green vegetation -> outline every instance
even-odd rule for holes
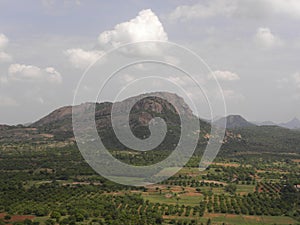
[[[113,183],[98,175],[85,163],[75,145],[65,145],[61,143],[51,144],[43,143],[35,145],[25,144],[8,144],[0,146],[0,224],[25,224],[32,225],[45,224],[49,225],[57,224],[184,224],[297,224],[300,220],[300,192],[296,185],[300,183],[300,167],[299,162],[300,156],[296,154],[284,155],[275,153],[267,156],[244,153],[233,156],[226,156],[222,155],[204,171],[200,172],[197,167],[200,156],[193,156],[188,165],[173,176],[159,184],[136,188]],[[149,159],[158,160],[169,155],[168,151],[151,151],[148,155],[144,153],[134,154],[130,151],[120,151],[111,151],[113,155],[128,163],[138,164]]]

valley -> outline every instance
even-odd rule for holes
[[[259,126],[245,122],[242,117],[231,117],[231,126],[227,128],[221,149],[213,163],[202,172],[198,168],[203,152],[209,140],[210,124],[199,118],[201,126],[197,148],[187,164],[173,176],[159,183],[141,187],[124,186],[110,181],[97,174],[82,157],[73,136],[72,128],[71,107],[64,107],[29,125],[8,126],[3,124],[0,128],[0,224],[28,225],[81,224],[111,224],[115,225],[126,224],[174,224],[178,225],[225,224],[237,225],[248,224],[300,224],[300,218],[300,131],[274,126]],[[156,149],[144,152],[128,149],[118,141],[113,132],[110,121],[111,103],[96,104],[96,122],[99,135],[110,152],[114,157],[125,163],[139,166],[157,163],[169,156],[178,140],[180,133],[180,126],[177,113],[168,103],[160,98],[146,98],[134,105],[130,119],[131,128],[134,134],[142,139],[149,136],[148,122],[157,115],[164,118],[168,126],[166,138]],[[163,93],[164,97],[178,101],[184,101],[176,95]],[[177,169],[170,167],[159,174],[163,176]],[[123,179],[141,179],[138,177],[124,177]],[[186,113],[191,117],[195,116],[187,109]]]

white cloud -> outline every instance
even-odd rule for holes
[[[6,53],[7,52],[1,52],[0,50],[0,62],[8,62],[12,61],[12,56]]]
[[[19,104],[16,102],[17,101],[12,98],[4,96],[0,96],[0,106],[16,106]]]
[[[9,41],[7,37],[4,34],[0,33],[0,62],[10,62],[12,59],[11,55],[10,55],[3,51],[3,50],[7,45]]]
[[[62,82],[62,78],[60,73],[56,71],[53,67],[48,67],[44,69],[42,69],[36,66],[30,65],[15,64],[11,64],[8,69],[8,80],[30,81],[45,81],[50,83],[54,83],[58,84]]]
[[[121,78],[124,79],[119,81],[123,83],[125,83],[122,81],[125,81],[127,83],[131,82],[135,80],[134,76],[127,74],[126,74]]]
[[[0,33],[0,49],[2,49],[6,47],[9,41],[8,39],[4,34]]]
[[[200,3],[198,3],[194,5],[181,5],[177,7],[174,11],[170,13],[169,18],[169,19],[173,21],[178,20],[186,21],[187,20],[196,19],[200,19],[213,17],[219,15],[228,16],[232,14],[236,9],[236,5],[232,1],[214,0],[215,1],[210,1],[206,4]]]
[[[224,91],[223,89],[223,93],[226,100],[237,101],[242,101],[246,98],[240,93],[238,93],[233,90],[229,89],[225,89]]]
[[[197,78],[197,82],[196,82],[188,76],[169,76],[167,79],[172,82],[179,86],[179,87],[188,88],[194,87],[198,88],[198,86],[196,85],[201,84],[199,85],[205,84],[205,80],[202,78]]]
[[[86,51],[82,49],[78,48],[73,48],[75,49],[69,49],[65,51],[65,53],[69,58],[70,63],[76,68],[79,68],[84,69],[92,63],[96,61],[100,56],[104,54],[104,52],[103,51],[99,51],[93,50],[95,51]]]
[[[124,22],[116,25],[113,30],[103,32],[99,35],[98,40],[101,46],[109,45],[110,46],[116,47],[122,44],[134,42],[145,41],[151,41],[155,40],[162,41],[167,41],[168,39],[167,33],[165,32],[163,27],[157,16],[149,9],[140,11],[137,17],[127,22]]]
[[[225,16],[245,18],[249,18],[266,17],[272,15],[282,15],[296,19],[300,19],[300,0],[241,0],[243,1],[235,0],[211,0],[209,1],[203,1],[199,3],[192,5],[181,5],[175,8],[168,16],[169,19],[173,21],[179,20],[184,21],[194,19],[201,19],[214,17],[219,16]]]
[[[47,73],[44,75],[47,81],[51,83],[60,83],[62,82],[62,78],[61,74],[52,67],[48,67],[46,68],[42,71]]]
[[[280,38],[274,35],[269,28],[265,27],[262,27],[258,28],[254,38],[256,43],[260,46],[265,48],[269,48],[281,46],[283,45],[283,43]]]
[[[225,81],[232,81],[239,80],[240,78],[238,74],[228,71],[224,71],[216,70],[218,71],[214,71],[213,74],[210,74],[209,75],[209,79],[212,79],[214,75],[217,79]]]
[[[157,16],[149,9],[138,12],[138,16],[131,20],[126,22],[121,23],[116,25],[113,30],[103,31],[98,37],[98,41],[99,45],[102,50],[87,51],[80,48],[75,48],[66,50],[65,53],[68,57],[70,62],[75,68],[84,69],[92,63],[96,61],[102,54],[103,56],[105,50],[117,47],[120,45],[128,43],[146,41],[167,41],[168,39],[167,33],[165,32],[163,27]],[[159,50],[158,46],[154,43],[155,44],[137,46],[135,50],[124,48],[123,51],[124,53],[129,54],[153,54],[153,53],[157,54]]]

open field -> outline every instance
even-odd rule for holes
[[[197,225],[206,224],[209,218],[213,225],[220,225],[224,223],[228,225],[261,224],[271,225],[276,224],[299,224],[299,192],[292,184],[299,184],[300,164],[294,160],[282,160],[281,155],[273,159],[246,161],[230,163],[226,160],[211,165],[202,172],[196,167],[184,167],[173,176],[161,183],[142,187],[133,187],[116,184],[98,175],[84,162],[76,149],[72,147],[61,147],[40,149],[36,152],[17,152],[12,149],[1,151],[0,176],[0,225],[18,221],[21,225],[25,219],[32,220],[32,225],[45,224],[49,225],[56,224],[114,224],[113,221],[118,221],[118,225],[128,223],[120,221],[135,221],[134,224],[178,224]],[[162,175],[168,175],[179,168],[172,168],[162,171]],[[3,220],[6,214],[11,216],[11,220]],[[129,178],[133,181],[143,181],[139,178]],[[126,158],[126,152],[121,156]]]
[[[145,200],[148,200],[153,203],[160,203],[171,204],[175,205],[178,204],[182,205],[182,204],[186,205],[197,206],[202,199],[203,201],[203,196],[200,194],[197,195],[189,193],[185,194],[180,194],[178,195],[179,199],[177,200],[176,196],[174,196],[171,194],[161,194],[163,195],[157,194],[150,194],[146,193],[142,195]]]
[[[246,185],[238,184],[237,187],[237,193],[244,194],[253,193],[255,190],[255,185]]]
[[[241,215],[223,214],[206,214],[201,218],[197,217],[189,217],[189,220],[195,220],[201,223],[201,222],[205,224],[209,218],[213,222],[211,223],[216,225],[220,225],[224,223],[230,225],[269,225],[271,224],[282,225],[297,224],[297,221],[291,218],[282,216],[245,216]],[[164,218],[169,220],[173,219],[179,219],[186,220],[186,219],[178,217],[170,216],[171,217],[166,217]]]

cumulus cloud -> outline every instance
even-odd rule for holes
[[[15,64],[11,64],[8,69],[8,80],[29,81],[44,81],[55,84],[58,84],[62,82],[62,78],[60,73],[56,71],[53,67],[48,67],[44,69],[42,69],[36,66],[31,65]]]
[[[258,28],[254,38],[256,43],[262,47],[269,48],[281,46],[283,45],[283,43],[280,38],[274,35],[269,28],[265,27],[261,27],[259,28]]]
[[[104,52],[102,51],[95,51],[97,50],[91,51],[86,51],[80,48],[75,48],[73,49],[69,49],[65,51],[65,53],[68,57],[70,62],[75,68],[79,68],[83,69],[90,65],[92,63],[96,61]]]
[[[249,18],[264,17],[275,15],[283,15],[292,18],[296,19],[300,19],[300,0],[245,0],[241,1],[235,0],[212,0],[210,1],[203,1],[199,3],[192,5],[181,5],[175,8],[168,16],[169,19],[173,21],[179,20],[184,21],[194,19],[201,19],[214,17],[219,16],[224,16]]]
[[[213,75],[219,80],[228,81],[232,81],[239,80],[240,78],[238,74],[228,71],[224,71],[216,70],[218,71],[214,71],[213,73],[214,74],[209,74],[209,79],[212,79],[213,77]]]
[[[94,50],[90,51],[84,50],[80,48],[75,48],[66,50],[65,53],[68,57],[72,65],[76,68],[84,69],[98,58],[103,54],[105,50],[117,47],[120,45],[128,43],[146,41],[167,41],[168,39],[167,33],[165,32],[163,27],[157,16],[156,16],[150,9],[139,11],[139,15],[129,21],[121,23],[116,25],[113,30],[103,31],[98,37],[98,44],[101,50]],[[150,54],[159,52],[159,48],[154,44],[137,47],[133,52],[129,49],[124,49],[124,53],[129,54]]]
[[[211,95],[214,96],[215,95],[217,99],[221,99],[224,97],[226,101],[237,102],[243,101],[245,99],[244,95],[238,92],[237,91],[227,87],[226,86],[225,88],[223,84],[222,87],[223,96],[221,95],[220,94],[219,90],[211,90],[213,94]],[[209,80],[214,79],[214,77],[219,81],[226,81],[230,82],[240,80],[240,76],[236,73],[226,70],[217,70],[207,75]],[[226,83],[221,83],[224,84]]]
[[[9,40],[4,34],[0,34],[0,62],[10,62],[12,59],[11,55],[10,55],[2,50],[7,46],[8,42],[9,44]]]
[[[113,30],[105,31],[99,35],[98,40],[101,46],[106,45],[116,47],[122,44],[134,42],[159,40],[160,41],[167,41],[168,39],[167,33],[165,32],[163,27],[157,16],[149,9],[140,11],[137,17],[127,22],[124,22],[116,25]]]

